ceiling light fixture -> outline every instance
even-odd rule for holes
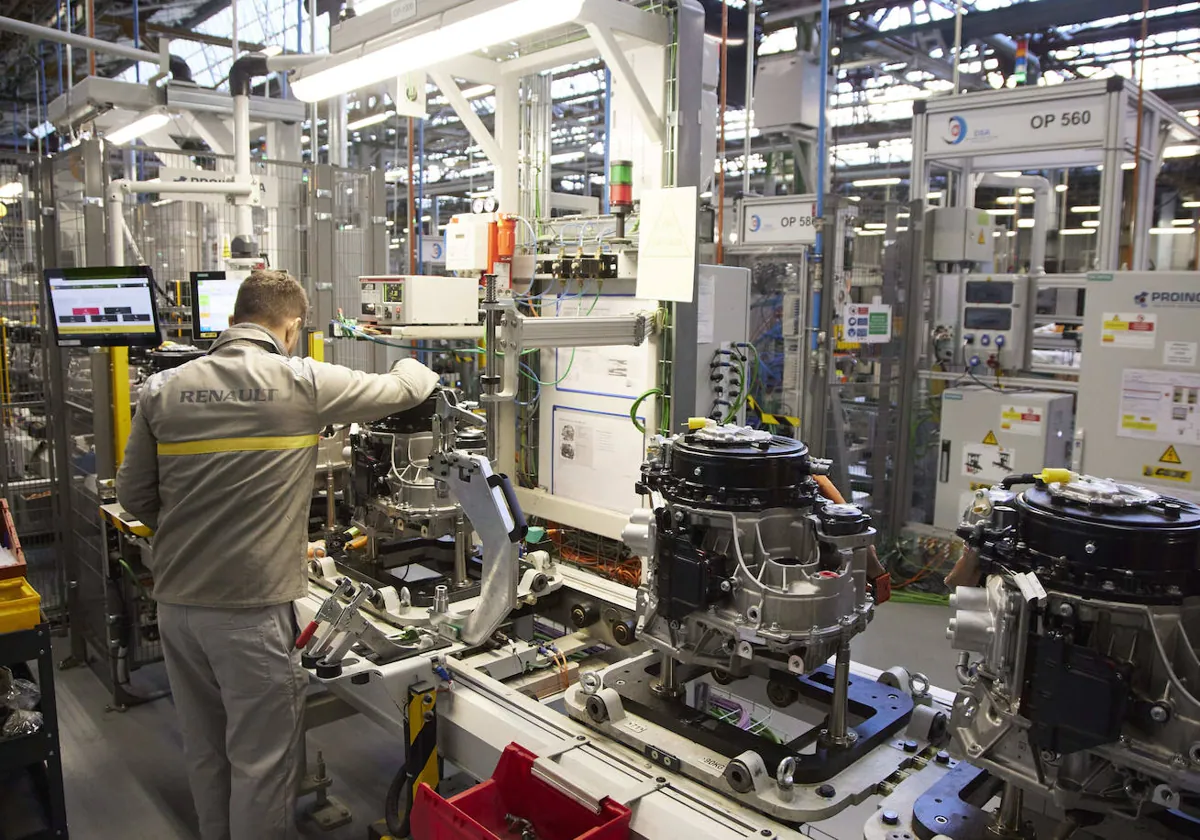
[[[1093,228],[1067,228],[1059,230],[1059,234],[1063,236],[1076,235],[1094,235],[1097,231]]]
[[[164,108],[155,108],[142,113],[130,123],[118,129],[107,134],[105,139],[112,145],[122,145],[138,138],[167,124],[170,120],[170,116]]]
[[[1035,220],[1033,219],[1021,218],[1017,220],[1017,227],[1023,229],[1030,229],[1035,227]]]
[[[1080,205],[1070,207],[1070,212],[1079,214],[1090,213],[1100,213],[1101,207],[1097,205]]]
[[[427,19],[428,31],[327,66],[329,62],[337,62],[340,57],[336,56],[301,71],[291,84],[293,95],[304,102],[318,102],[343,93],[392,79],[418,69],[572,22],[581,14],[585,0],[515,0],[476,14],[470,14],[473,4],[443,12],[440,17]],[[461,10],[466,10],[469,16],[461,17]],[[353,52],[360,52],[369,47],[360,47]]]
[[[1172,227],[1152,227],[1148,232],[1153,235],[1169,235],[1173,234],[1184,235],[1188,235],[1194,233],[1194,228]]]
[[[989,215],[994,216],[1015,216],[1016,212],[1015,208],[989,208],[984,211]]]
[[[851,183],[853,187],[891,186],[902,184],[902,179],[898,177],[885,177],[879,178],[854,180]]]
[[[395,110],[389,110],[370,115],[348,123],[346,127],[348,131],[357,131],[363,128],[381,123],[395,115]]]

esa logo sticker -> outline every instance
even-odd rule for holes
[[[949,117],[947,127],[947,135],[943,140],[949,145],[956,145],[963,142],[967,134],[967,121],[961,116],[956,115]]]

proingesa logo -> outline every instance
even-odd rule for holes
[[[1139,307],[1146,308],[1149,294],[1145,291],[1143,291],[1134,295],[1134,301]]]
[[[967,134],[967,123],[965,118],[956,115],[948,117],[947,133],[943,141],[949,145],[956,145],[963,142]]]

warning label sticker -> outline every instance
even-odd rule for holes
[[[1009,405],[1001,405],[1001,430],[1016,434],[1035,436],[1041,433],[1043,420],[1042,408],[1032,406]]]
[[[961,475],[980,483],[989,482],[993,483],[998,482],[1015,471],[1016,449],[990,444],[986,442],[979,444],[964,443],[962,448]],[[995,435],[989,435],[993,440]]]
[[[1163,480],[1184,483],[1192,483],[1192,472],[1189,470],[1184,470],[1151,465],[1145,465],[1143,468],[1143,477],[1158,480]]]
[[[1178,455],[1174,446],[1170,444],[1159,458],[1160,463],[1180,465],[1182,462]]]
[[[1156,315],[1151,313],[1111,313],[1105,312],[1103,316],[1101,336],[1101,346],[1131,349],[1153,349],[1156,344]]]
[[[986,445],[997,446],[998,442],[994,432],[995,431],[989,430],[985,437],[983,438],[982,443]]]

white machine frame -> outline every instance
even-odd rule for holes
[[[1168,141],[1196,143],[1200,137],[1200,130],[1184,121],[1177,111],[1153,93],[1143,92],[1141,148],[1137,149],[1138,90],[1121,78],[1072,82],[1059,85],[977,92],[918,101],[914,107],[911,198],[924,199],[928,191],[932,164],[959,173],[958,205],[973,206],[976,174],[1030,168],[1063,168],[1103,165],[1100,200],[1097,270],[1112,270],[1118,267],[1123,194],[1122,163],[1132,160],[1144,168],[1135,197],[1134,270],[1147,268],[1155,183]],[[937,147],[932,141],[945,121],[959,119],[968,127],[977,115],[991,124],[1021,125],[1020,132],[988,145],[985,152],[965,143],[949,143]],[[1072,140],[1053,135],[1039,138],[1034,121],[1040,113],[1057,118],[1087,110],[1092,124],[1103,124],[1103,138]]]

